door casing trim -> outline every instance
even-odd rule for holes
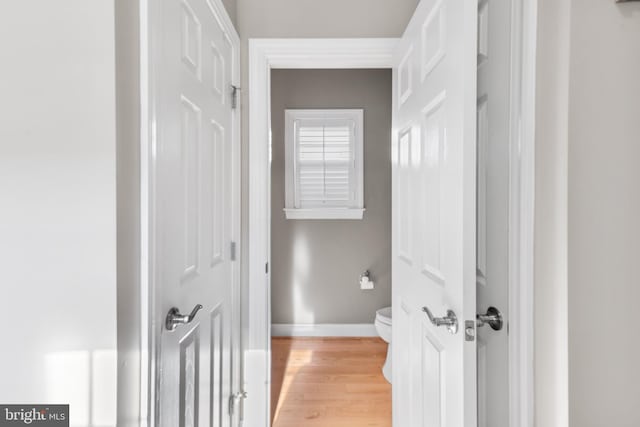
[[[271,357],[270,276],[265,266],[271,262],[270,255],[270,70],[280,68],[298,69],[319,68],[332,69],[391,68],[394,51],[398,39],[353,38],[349,39],[249,39],[249,179],[248,234],[245,241],[249,242],[247,275],[249,301],[245,301],[248,312],[247,338],[245,356],[245,387],[248,392],[244,422],[247,427],[268,427],[270,420],[270,365]],[[533,427],[534,406],[533,347],[534,327],[533,316],[533,247],[535,160],[535,78],[537,1],[515,0],[512,18],[513,29],[511,85],[512,91],[511,108],[510,223],[510,277],[509,284],[511,324],[509,345],[510,409],[512,427]]]
[[[270,70],[277,68],[300,69],[330,69],[391,68],[394,49],[398,39],[381,38],[377,39],[353,39],[249,39],[249,46],[249,190],[248,235],[245,241],[250,242],[248,250],[248,310],[247,340],[245,355],[245,388],[248,394],[245,404],[245,425],[249,427],[268,427],[270,420],[270,348],[271,328],[270,305],[270,276],[265,267],[270,261],[270,166],[269,162],[270,126]]]
[[[538,0],[513,0],[512,5],[511,83],[510,120],[510,156],[509,237],[509,310],[510,314],[509,333],[509,353],[510,427],[533,427],[535,414],[534,399],[534,291],[534,234],[535,212],[535,133],[537,22]]]
[[[140,62],[140,240],[140,347],[140,409],[139,426],[146,427],[158,425],[158,395],[160,356],[159,347],[163,324],[161,320],[164,313],[159,313],[154,245],[156,241],[155,198],[155,176],[154,161],[157,142],[156,123],[157,119],[156,106],[159,83],[158,70],[156,66],[156,47],[161,45],[160,8],[158,0],[139,0],[140,31],[139,36]],[[236,309],[232,316],[234,325],[240,325],[242,316],[241,289],[241,231],[241,132],[240,107],[233,112],[231,135],[232,159],[231,188],[233,209],[231,229],[231,238],[236,244],[236,259],[232,268],[232,305]],[[233,57],[232,62],[231,84],[240,88],[241,75],[240,62],[240,38],[221,0],[205,0],[214,18],[223,29],[230,43]],[[244,360],[240,327],[236,348],[240,353],[238,357],[239,366],[233,367],[234,385],[241,387],[244,381],[242,377]]]

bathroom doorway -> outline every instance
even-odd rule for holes
[[[273,427],[283,427],[313,423],[325,425],[364,425],[391,426],[391,386],[383,374],[391,328],[391,184],[392,74],[390,69],[273,69],[271,73],[271,255],[271,419]],[[384,308],[389,312],[387,323],[375,327],[376,313]],[[383,339],[377,330],[387,328]],[[391,378],[390,363],[386,375]]]
[[[406,82],[418,84],[425,71],[406,58],[417,51],[408,46],[408,54],[399,56],[397,39],[327,39],[283,40],[256,39],[249,42],[250,73],[249,134],[249,161],[250,169],[248,225],[251,244],[249,248],[249,279],[248,344],[245,361],[249,410],[245,411],[245,421],[251,424],[268,425],[271,418],[270,402],[272,377],[271,317],[273,252],[271,244],[271,146],[273,135],[270,128],[271,74],[273,70],[294,68],[307,69],[395,69],[393,86],[393,104],[410,95]],[[530,290],[532,257],[530,244],[532,209],[531,172],[532,157],[531,112],[530,85],[531,69],[524,67],[532,58],[531,39],[529,34],[513,41],[515,54],[509,60],[517,64],[512,75],[509,119],[519,124],[509,127],[513,132],[509,138],[509,190],[508,203],[510,230],[507,260],[509,267],[509,315],[512,321],[503,317],[503,334],[509,332],[508,389],[487,391],[476,387],[488,383],[481,378],[467,377],[464,381],[466,385],[454,393],[452,388],[434,390],[446,391],[448,398],[462,405],[462,396],[474,395],[477,399],[464,399],[465,405],[491,407],[492,411],[483,413],[492,418],[498,408],[500,419],[514,426],[528,425],[513,420],[528,420],[532,387],[528,357],[532,335],[530,318],[532,303]],[[490,326],[490,317],[475,320],[475,314],[488,314],[474,304],[465,304],[464,316],[458,319],[459,328],[445,327],[452,318],[438,319],[444,312],[439,308],[432,318],[417,310],[411,315],[416,321],[414,326],[421,326],[437,351],[438,337],[445,339],[448,330],[453,340],[463,339],[465,351],[473,349],[474,358],[464,358],[475,365],[482,363],[481,353],[475,358],[476,345],[475,336],[477,321]],[[426,362],[438,357],[426,344],[418,354],[401,345],[393,347],[402,354],[411,354],[410,363]],[[392,388],[394,419],[413,412],[397,411],[402,400],[400,390],[414,387],[407,383],[394,381]],[[438,402],[437,393],[433,399],[414,399],[418,411],[423,412],[427,401],[431,407]],[[439,22],[427,13],[430,3],[419,6],[420,18],[430,23]],[[402,156],[397,144],[389,155],[393,165],[398,163]],[[426,378],[422,392],[428,392],[440,376]],[[419,198],[418,186],[409,181],[410,197]],[[423,299],[428,304],[447,304],[446,299]],[[478,93],[474,90],[471,110],[475,114]],[[464,413],[475,419],[478,414],[465,406]],[[391,132],[406,129],[406,123],[397,123]],[[418,136],[422,121],[416,121],[414,127]],[[475,176],[475,163],[465,176]],[[406,166],[410,167],[418,157],[409,157]],[[473,258],[474,288],[477,267]],[[407,365],[394,359],[394,367]],[[440,104],[435,103],[425,110],[432,111]],[[420,138],[416,138],[411,150],[417,147]],[[394,317],[393,330],[400,326]],[[395,425],[406,425],[400,420],[394,420]],[[439,375],[456,374],[450,370]],[[524,25],[518,20],[513,28]],[[412,70],[407,72],[407,64],[411,64]],[[513,16],[523,16],[514,10]],[[477,213],[473,205],[472,218]],[[448,366],[436,363],[428,366]],[[424,378],[424,372],[414,378]],[[473,64],[477,65],[474,51]],[[401,223],[398,216],[393,222]],[[429,53],[437,55],[437,50]]]

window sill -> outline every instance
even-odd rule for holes
[[[316,208],[298,209],[284,208],[286,219],[342,219],[359,220],[363,219],[363,215],[365,210],[364,208]]]

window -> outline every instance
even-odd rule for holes
[[[362,219],[364,210],[363,201],[363,110],[285,110],[286,205],[284,209],[287,219]]]

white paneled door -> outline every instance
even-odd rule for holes
[[[393,70],[394,97],[393,156],[393,386],[393,425],[401,427],[475,427],[477,423],[475,319],[476,311],[476,124],[477,0],[422,0],[398,45]]]
[[[232,327],[233,305],[233,262],[231,249],[233,212],[232,176],[233,172],[231,76],[234,52],[230,38],[221,25],[215,8],[206,0],[163,0],[159,6],[157,49],[157,94],[156,109],[157,143],[153,164],[155,171],[155,269],[157,288],[156,309],[159,334],[157,409],[158,425],[165,427],[231,426],[229,403],[232,390],[235,353],[232,348],[238,328]],[[167,314],[174,308],[174,324],[167,323]]]

